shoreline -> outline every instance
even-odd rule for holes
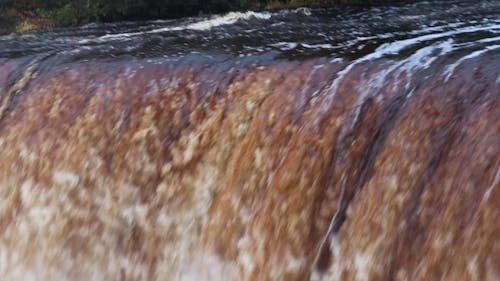
[[[9,9],[4,11],[0,11],[0,36],[9,34],[14,33],[20,33],[35,30],[43,30],[62,26],[59,26],[53,21],[45,17],[44,17],[33,11],[22,13],[14,9]]]
[[[169,16],[161,17],[138,19],[129,18],[125,17],[119,20],[101,21],[83,21],[78,24],[64,24],[60,23],[46,15],[44,15],[38,10],[34,8],[22,11],[18,8],[5,8],[2,10],[0,6],[0,36],[8,35],[14,33],[20,33],[37,30],[45,30],[53,28],[59,28],[81,26],[94,22],[115,22],[141,20],[173,19],[182,17]],[[224,14],[232,11],[236,12],[247,11],[272,11],[286,9],[291,9],[305,7],[362,6],[367,6],[399,3],[411,1],[399,0],[371,1],[355,0],[338,0],[334,1],[328,0],[292,0],[286,3],[276,0],[266,3],[263,7],[255,9],[244,9],[216,12],[210,14]],[[184,17],[195,16],[197,14],[189,14]]]

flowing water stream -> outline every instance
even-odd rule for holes
[[[240,12],[175,20],[100,24],[0,36],[0,280],[452,280],[498,280],[500,276],[500,39],[500,0],[452,0],[369,7],[306,8],[264,12]]]

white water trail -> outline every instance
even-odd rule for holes
[[[382,58],[388,55],[397,55],[403,50],[410,47],[427,41],[440,39],[460,34],[472,33],[480,31],[492,31],[500,28],[500,24],[491,24],[476,26],[469,26],[439,33],[429,34],[403,40],[401,40],[384,44],[377,48],[374,52],[355,60],[337,74],[337,78],[335,78],[330,87],[328,92],[330,93],[318,112],[323,113],[329,110],[330,106],[334,99],[340,83],[349,72],[356,66],[362,63],[373,60]]]
[[[494,45],[492,46],[487,46],[486,48],[479,50],[473,52],[465,56],[464,56],[448,67],[445,72],[445,82],[449,81],[449,80],[453,75],[455,71],[456,68],[462,63],[467,60],[478,57],[490,51],[494,51],[495,50],[500,49],[500,45]]]
[[[100,41],[112,39],[122,39],[140,35],[161,33],[165,32],[176,31],[189,30],[206,31],[219,26],[235,24],[239,21],[252,19],[267,20],[271,18],[272,14],[268,12],[255,12],[250,11],[246,12],[231,12],[224,15],[218,16],[213,17],[209,19],[196,22],[181,26],[167,27],[160,28],[147,31],[126,33],[110,34],[105,35],[92,40],[85,39],[80,41],[80,43],[86,43],[96,41]]]
[[[407,48],[426,41],[435,40],[448,37],[459,34],[469,33],[488,30],[491,31],[500,28],[500,24],[489,24],[491,25],[474,26],[470,26],[444,32],[424,35],[412,38],[384,44],[379,47],[373,52],[354,61],[337,74],[329,89],[329,94],[325,102],[321,105],[320,112],[323,113],[328,110],[333,102],[339,86],[347,74],[356,66],[362,63],[382,58],[387,55],[397,55],[403,50]],[[351,124],[355,124],[359,117],[361,104],[363,103],[367,96],[376,92],[372,87],[378,88],[381,87],[381,82],[385,81],[387,76],[391,73],[397,70],[397,74],[404,73],[408,75],[415,70],[428,68],[440,55],[447,54],[455,50],[452,39],[449,39],[436,45],[427,46],[418,50],[406,59],[392,65],[385,70],[373,80],[368,81],[368,89],[364,89],[357,102],[354,114]],[[333,231],[335,223],[340,214],[338,209],[331,221],[328,230],[321,243],[320,249],[330,244],[331,240],[335,238]],[[500,47],[500,45],[495,45],[473,53],[456,62],[459,63],[466,59],[476,57],[488,51],[494,50]],[[342,190],[337,206],[341,206],[345,190]],[[320,278],[321,274],[317,271],[312,274]],[[412,96],[413,90],[410,90],[408,96]],[[408,90],[409,84],[404,87]]]

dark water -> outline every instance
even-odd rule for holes
[[[268,57],[295,59],[311,57],[344,57],[355,59],[371,53],[376,57],[406,55],[428,46],[436,46],[431,52],[463,51],[496,51],[500,42],[500,1],[425,1],[410,5],[380,6],[369,8],[350,7],[285,10],[275,12],[249,13],[232,13],[225,15],[150,22],[128,22],[108,24],[91,24],[83,27],[31,32],[0,37],[0,57],[9,58],[32,55],[63,57],[70,60],[82,60],[98,58],[129,57],[160,59],[170,59],[191,54],[202,54],[206,56],[241,56],[264,55]]]

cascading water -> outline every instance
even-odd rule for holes
[[[221,16],[152,22],[107,24],[6,35],[0,38],[0,280],[498,280],[500,276],[500,192],[500,1],[426,1],[392,6],[303,9],[261,13],[232,13]]]

